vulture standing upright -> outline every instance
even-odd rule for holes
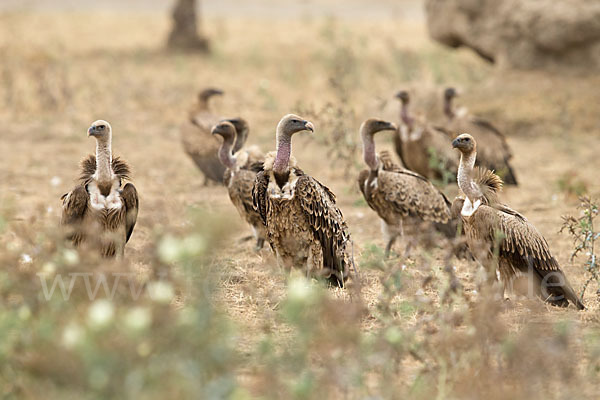
[[[96,138],[96,155],[91,155],[82,161],[81,167],[82,171],[79,179],[80,183],[70,192],[62,196],[63,202],[61,224],[67,227],[69,237],[75,246],[79,246],[83,242],[99,247],[103,256],[110,257],[123,255],[125,246],[133,231],[137,218],[139,203],[137,192],[133,184],[129,183],[122,186],[124,180],[128,180],[130,171],[126,162],[118,158],[113,159],[111,146],[112,136],[112,130],[110,125],[107,121],[98,120],[92,124],[88,131],[88,136]]]
[[[403,220],[410,218],[416,222],[421,221],[429,221],[437,223],[437,228],[449,237],[455,237],[457,227],[452,225],[449,200],[436,187],[423,176],[394,164],[389,153],[384,151],[377,154],[375,150],[374,134],[380,131],[389,130],[395,130],[396,126],[392,123],[376,119],[368,119],[361,125],[360,130],[363,146],[363,158],[369,169],[361,171],[358,180],[359,187],[368,205],[377,212],[382,221],[382,229],[386,243],[385,256],[387,257],[395,240],[403,234]]]
[[[400,127],[394,136],[395,149],[405,167],[430,179],[435,179],[446,182],[455,180],[458,166],[458,157],[448,147],[447,143],[451,137],[446,131],[430,125],[423,117],[417,118],[410,115],[409,110],[410,97],[408,91],[399,91],[395,97],[401,101],[401,109],[400,113],[401,121]]]
[[[222,183],[225,169],[218,159],[219,140],[211,135],[211,128],[222,119],[209,110],[209,102],[210,98],[216,95],[223,95],[222,91],[218,89],[209,88],[202,91],[198,95],[198,101],[189,112],[188,119],[181,128],[181,138],[184,149],[204,175],[206,185],[210,181]],[[236,145],[235,151],[239,150],[240,146]]]
[[[258,250],[262,249],[266,236],[266,232],[260,215],[253,207],[252,192],[257,173],[262,169],[262,160],[251,161],[249,157],[249,153],[243,150],[238,151],[234,156],[232,150],[236,141],[240,139],[239,133],[232,121],[234,121],[240,129],[243,129],[244,120],[240,119],[235,120],[223,120],[212,129],[212,134],[222,136],[223,142],[220,147],[218,155],[221,162],[227,168],[223,179],[224,183],[228,190],[229,197],[243,219],[252,227],[254,235],[257,241],[256,248]]]
[[[502,180],[491,171],[483,169],[474,170],[477,153],[477,145],[475,140],[470,134],[461,134],[452,142],[452,146],[460,151],[461,155],[458,176],[458,185],[463,195],[456,198],[452,206],[453,212],[460,213],[464,226],[468,244],[472,253],[488,270],[488,278],[493,281],[498,274],[505,292],[506,288],[521,291],[525,285],[528,295],[535,294],[552,305],[567,306],[570,300],[579,310],[585,308],[573,290],[557,261],[552,255],[545,239],[535,227],[520,213],[499,202],[498,193],[502,186]],[[497,260],[497,274],[491,270],[495,265]]]
[[[283,117],[277,126],[276,139],[277,150],[268,154],[265,159],[264,170],[258,173],[253,191],[254,208],[259,212],[266,227],[268,240],[275,253],[279,265],[286,269],[297,268],[305,268],[307,275],[329,278],[330,283],[342,286],[348,275],[349,265],[351,261],[348,251],[350,236],[342,214],[336,204],[336,197],[329,189],[297,167],[296,161],[291,155],[291,143],[292,135],[301,131],[314,131],[313,124],[296,115],[290,114]]]
[[[470,132],[477,141],[479,149],[478,160],[478,165],[494,171],[502,178],[506,184],[513,185],[517,185],[517,181],[516,176],[509,162],[512,157],[512,154],[505,137],[500,131],[489,122],[485,120],[469,114],[466,108],[462,107],[457,110],[454,109],[453,100],[458,94],[454,88],[447,88],[444,93],[444,112],[448,120],[445,128],[455,136],[461,132]]]

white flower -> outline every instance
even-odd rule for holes
[[[60,185],[62,181],[60,177],[56,176],[53,176],[50,181],[51,185],[55,187],[56,187]]]
[[[311,284],[306,278],[302,277],[298,277],[290,280],[288,288],[288,300],[296,302],[303,302],[310,298],[313,293],[313,289]]]
[[[31,316],[31,312],[30,308],[26,305],[25,304],[21,306],[18,311],[18,316],[23,320],[27,320]]]
[[[101,299],[95,301],[88,310],[88,324],[93,328],[97,329],[102,328],[106,326],[113,320],[114,314],[114,307],[111,301],[105,299]]]
[[[163,281],[155,281],[148,284],[148,293],[151,299],[157,302],[162,303],[169,303],[174,296],[174,290],[171,284],[167,282]]]
[[[47,262],[43,264],[42,269],[42,273],[47,274],[49,275],[54,273],[56,270],[56,265],[52,262]]]
[[[74,323],[70,323],[64,328],[61,341],[63,346],[70,349],[80,343],[84,333],[83,329],[79,325]]]
[[[76,265],[79,261],[79,259],[78,252],[74,250],[69,249],[65,249],[63,252],[63,258],[66,264],[70,266],[72,266]]]
[[[125,322],[128,327],[132,330],[142,330],[148,327],[152,320],[152,316],[150,310],[146,307],[135,307],[128,311],[125,317]]]

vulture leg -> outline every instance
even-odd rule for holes
[[[395,226],[390,225],[382,220],[382,228],[384,236],[386,240],[386,247],[384,255],[385,259],[389,258],[390,253],[393,245],[399,236],[403,236],[404,232],[403,231],[403,227],[402,220],[400,220],[399,224]]]

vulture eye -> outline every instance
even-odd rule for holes
[[[290,122],[294,123],[298,123],[301,121],[299,121],[295,119],[294,119]]]
[[[103,125],[99,125],[98,128],[100,130],[102,130],[106,127]]]

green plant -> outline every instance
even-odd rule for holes
[[[595,250],[596,241],[600,238],[600,231],[596,231],[594,225],[595,220],[598,216],[598,206],[590,197],[582,196],[578,208],[581,214],[577,217],[571,216],[563,216],[563,225],[560,232],[565,230],[572,236],[575,248],[571,255],[571,261],[584,252],[586,259],[584,263],[584,268],[586,272],[587,278],[580,295],[582,300],[588,286],[591,282],[595,281],[598,287],[596,293],[600,296],[600,268]]]

